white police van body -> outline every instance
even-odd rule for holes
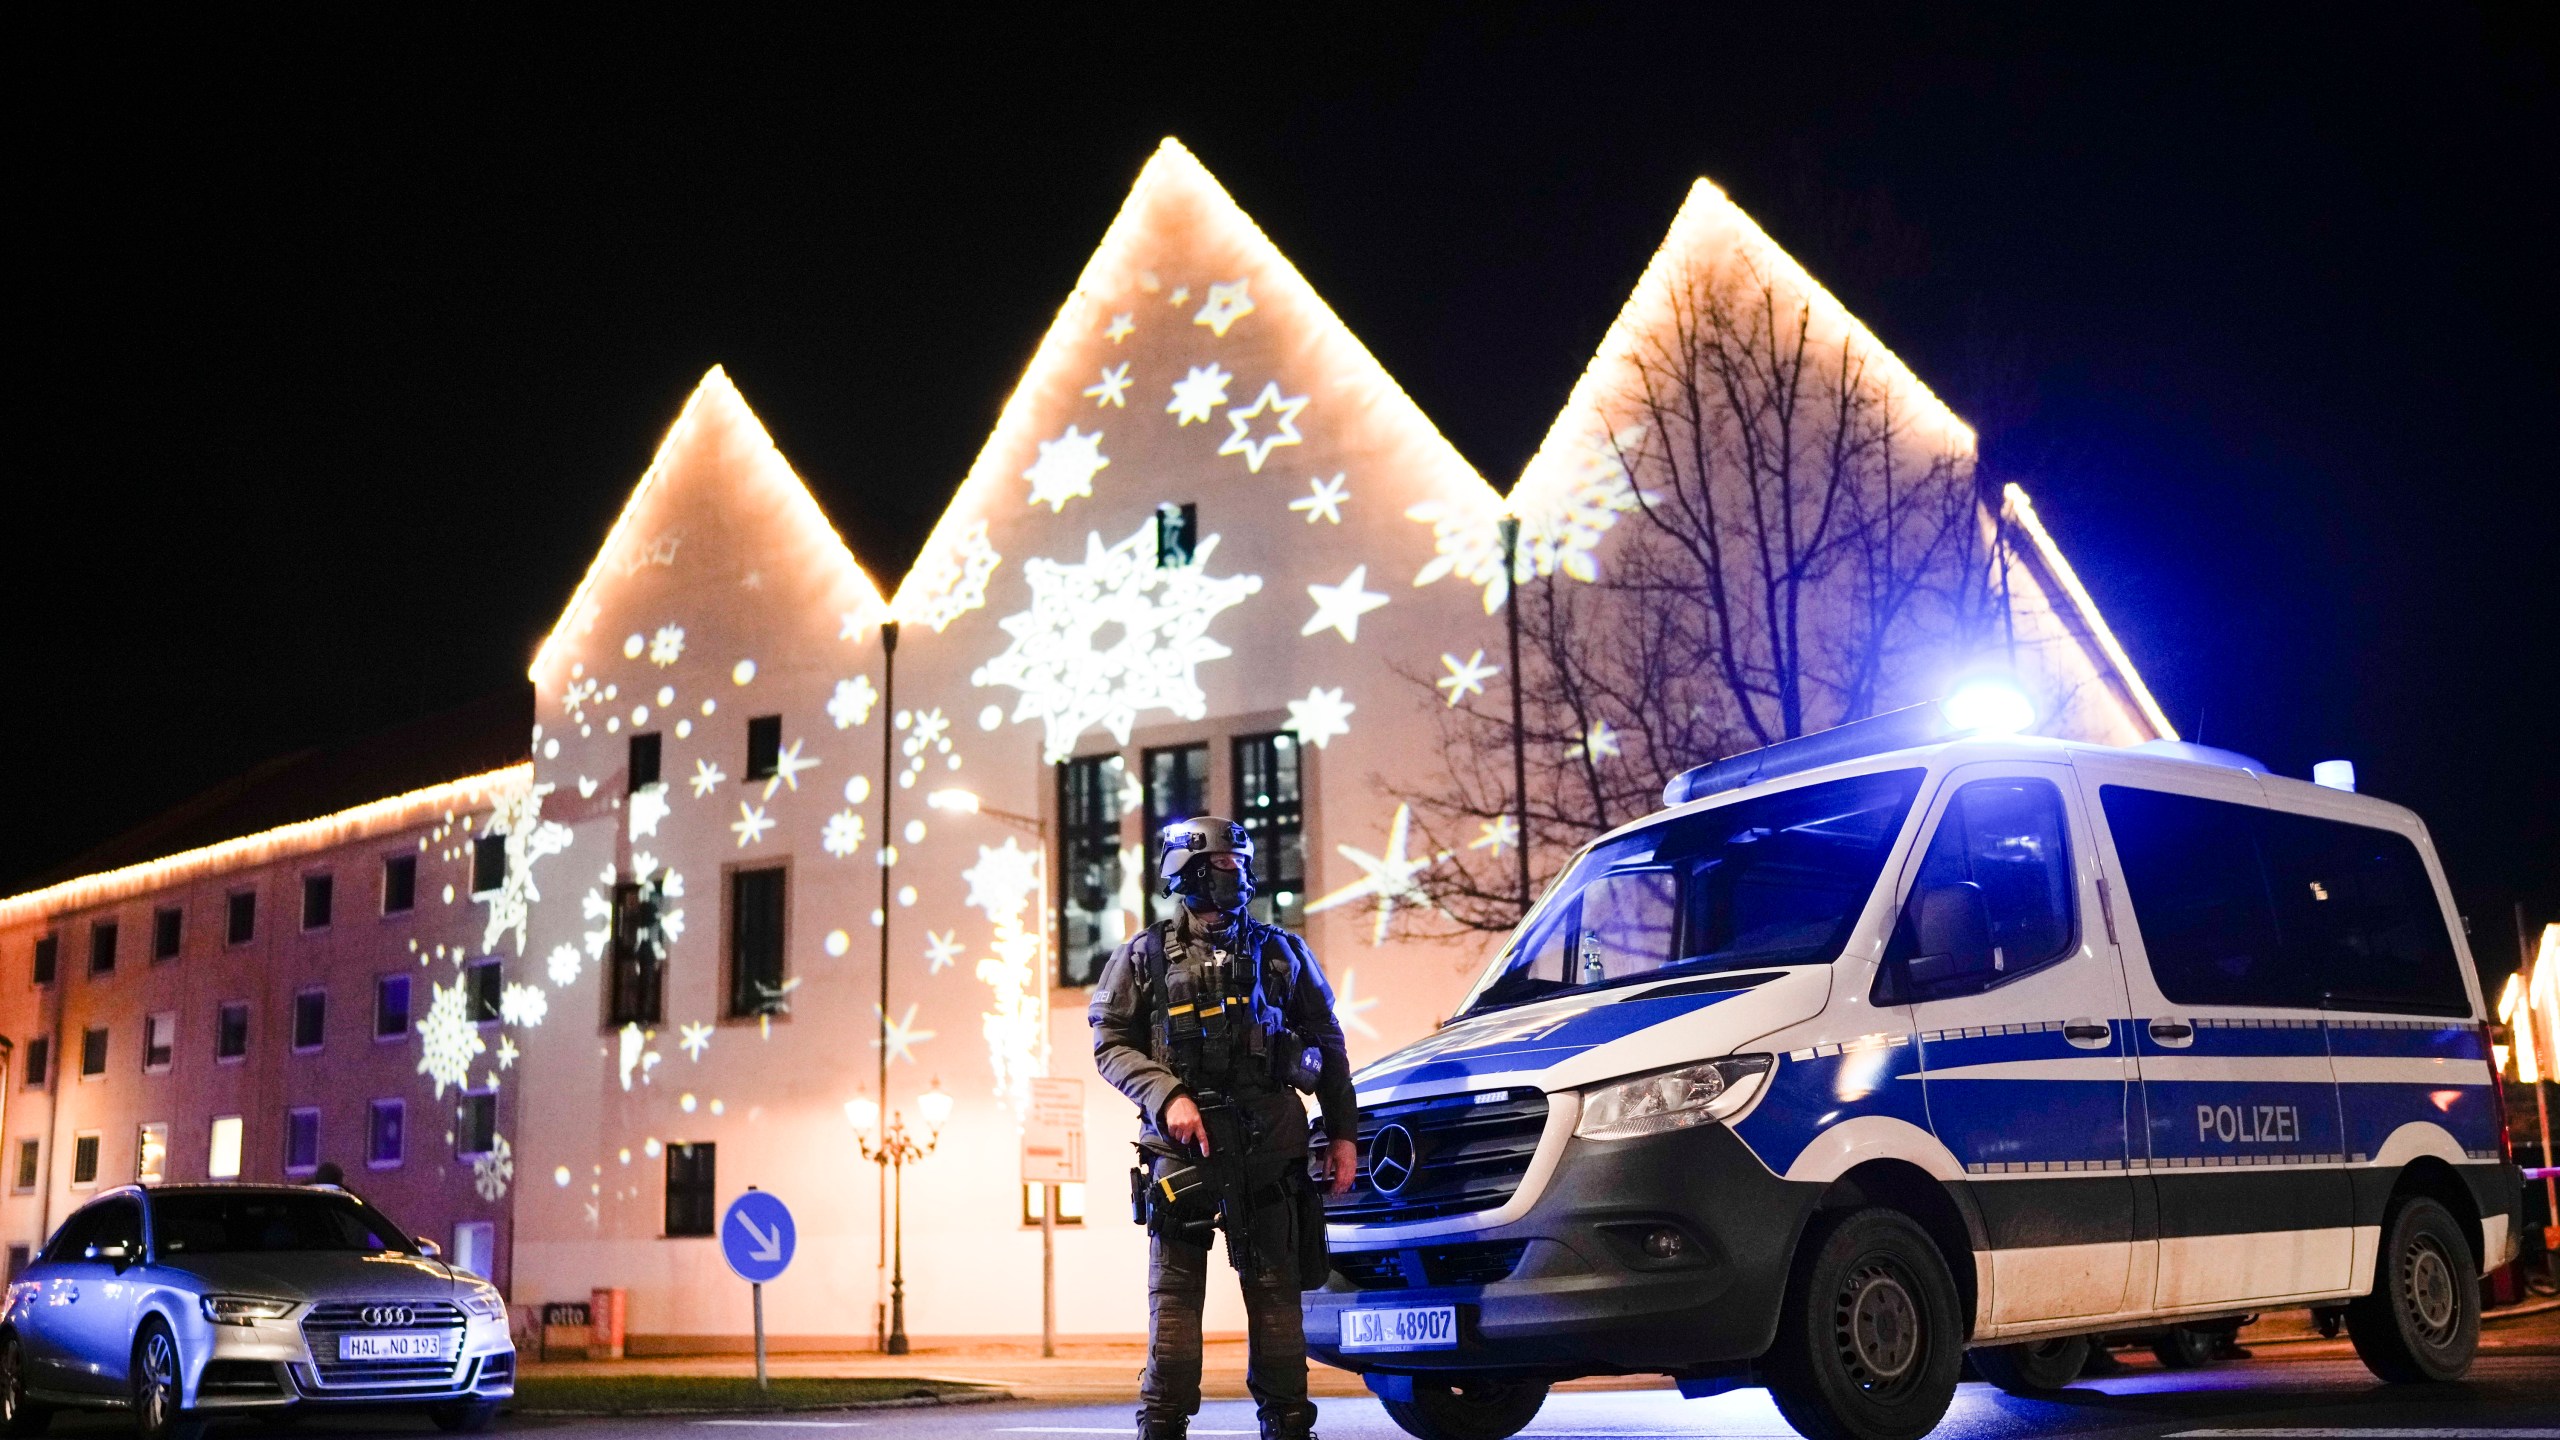
[[[1694,1395],[1765,1382],[1791,1422],[1811,1436],[1915,1436],[1936,1425],[1968,1347],[1986,1378],[2022,1391],[2068,1383],[2098,1331],[2345,1301],[2360,1352],[2385,1379],[2443,1378],[2466,1367],[2477,1335],[2478,1276],[2511,1258],[2521,1210],[2470,959],[2424,826],[2405,808],[2280,777],[2229,753],[2169,743],[2129,749],[1962,733],[1918,707],[1689,772],[1665,792],[1670,808],[1593,842],[1540,902],[1449,1025],[1359,1073],[1361,1177],[1331,1212],[1332,1281],[1306,1297],[1308,1341],[1320,1358],[1363,1373],[1403,1427],[1430,1440],[1491,1440],[1527,1424],[1552,1380],[1596,1374],[1666,1373]]]

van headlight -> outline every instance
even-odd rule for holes
[[[1608,1140],[1632,1138],[1720,1121],[1740,1111],[1750,1101],[1772,1066],[1773,1056],[1762,1054],[1730,1057],[1698,1063],[1606,1084],[1584,1091],[1575,1135],[1583,1139]]]
[[[202,1297],[201,1308],[206,1319],[217,1324],[248,1326],[262,1320],[278,1320],[291,1313],[297,1302],[265,1297],[224,1294],[209,1294]]]

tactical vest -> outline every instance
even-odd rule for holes
[[[1317,1069],[1302,1038],[1289,1030],[1282,1005],[1298,980],[1298,960],[1287,933],[1240,916],[1223,946],[1210,944],[1210,959],[1197,966],[1174,963],[1174,920],[1154,923],[1132,940],[1132,958],[1150,1011],[1150,1054],[1194,1090],[1249,1093],[1288,1086],[1312,1092]]]

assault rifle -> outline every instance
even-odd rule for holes
[[[1262,1130],[1243,1106],[1217,1092],[1195,1092],[1192,1097],[1201,1112],[1208,1153],[1197,1157],[1166,1141],[1145,1139],[1135,1142],[1143,1157],[1160,1157],[1176,1163],[1160,1177],[1151,1175],[1152,1166],[1143,1164],[1132,1172],[1134,1198],[1139,1201],[1137,1218],[1156,1233],[1191,1239],[1184,1231],[1196,1229],[1201,1244],[1212,1227],[1224,1236],[1231,1264],[1244,1276],[1256,1273],[1252,1228],[1253,1190],[1248,1164],[1255,1157]],[[1213,1214],[1182,1213],[1203,1188],[1209,1190]]]

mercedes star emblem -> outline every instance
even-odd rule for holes
[[[1369,1171],[1372,1184],[1382,1195],[1396,1195],[1411,1181],[1417,1165],[1417,1147],[1414,1135],[1404,1125],[1391,1123],[1380,1129],[1372,1138],[1369,1148]]]

